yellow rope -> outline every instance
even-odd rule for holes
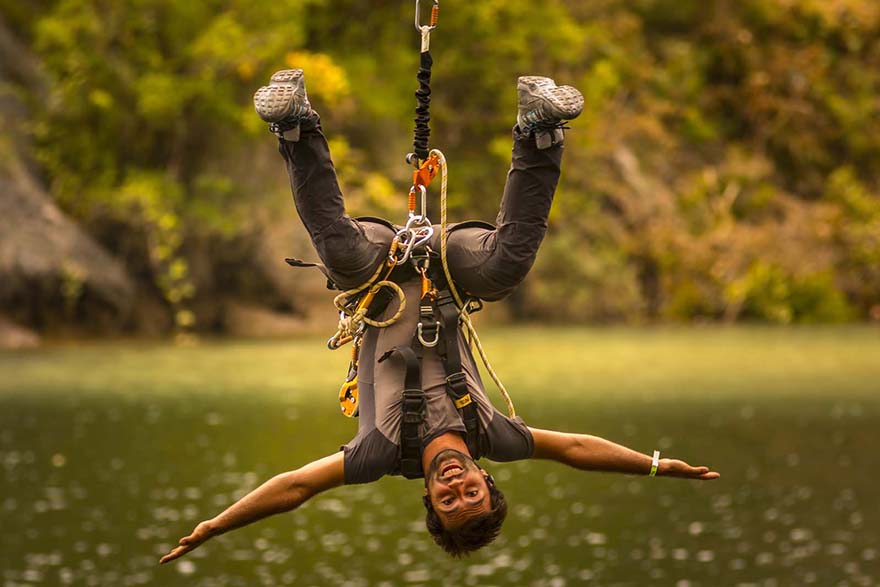
[[[333,301],[334,305],[342,314],[337,327],[337,331],[330,340],[331,348],[336,349],[351,341],[362,323],[381,328],[389,326],[397,321],[402,315],[406,306],[406,297],[401,287],[388,279],[396,264],[390,260],[378,266],[374,274],[363,284],[356,288],[344,291],[335,297]],[[395,314],[385,321],[377,321],[370,319],[366,315],[373,298],[382,287],[388,287],[392,289],[400,300],[399,306]],[[353,297],[372,285],[369,291],[353,311],[347,307],[348,301]],[[391,243],[388,258],[392,259],[396,252],[399,242],[396,237]],[[374,283],[379,277],[384,268],[388,270],[384,278]]]
[[[383,287],[388,287],[395,291],[400,301],[399,306],[395,314],[386,320],[382,321],[376,321],[364,316],[363,321],[368,325],[379,328],[384,328],[389,326],[396,322],[402,315],[406,306],[406,299],[403,289],[396,283],[389,280],[381,280],[370,290],[375,293]],[[366,309],[363,309],[364,314],[366,313]]]
[[[460,310],[460,321],[466,328],[470,336],[472,343],[476,347],[485,367],[504,398],[507,405],[509,416],[513,419],[516,415],[515,408],[511,398],[504,385],[490,363],[461,297],[457,291],[448,266],[446,252],[448,235],[447,230],[447,188],[448,182],[447,165],[445,157],[439,150],[435,149],[431,152],[436,155],[439,161],[441,175],[441,233],[440,238],[441,260],[445,276],[451,292]]]
[[[359,293],[371,285],[379,276],[383,269],[388,269],[387,277],[395,266],[387,262],[380,264],[372,276],[365,282],[356,288],[344,291],[336,296],[333,301],[334,305],[338,310],[347,314],[352,314],[345,305],[351,297]],[[397,247],[397,240],[395,239],[390,246],[393,252]]]

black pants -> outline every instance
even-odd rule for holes
[[[447,248],[447,257],[453,278],[457,286],[472,295],[487,300],[498,300],[509,294],[525,277],[533,264],[547,228],[547,220],[560,172],[562,145],[538,150],[533,136],[522,135],[514,128],[512,163],[507,179],[495,228],[465,225],[451,228]],[[301,134],[298,142],[280,141],[279,149],[286,162],[297,211],[331,279],[342,289],[359,286],[371,277],[388,252],[394,231],[382,223],[356,220],[347,215],[328,147],[317,114],[301,122]]]

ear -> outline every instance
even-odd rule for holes
[[[428,490],[426,486],[424,489],[423,495],[426,496],[428,495]]]
[[[482,472],[487,485],[490,489],[494,487],[495,487],[495,483],[494,479],[491,474],[486,471],[481,469]]]

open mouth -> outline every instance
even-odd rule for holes
[[[460,463],[455,461],[446,465],[441,469],[440,474],[440,478],[447,478],[452,477],[461,473],[463,469]]]

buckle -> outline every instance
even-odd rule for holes
[[[478,312],[483,309],[484,305],[482,300],[478,298],[471,298],[466,302],[467,312],[469,314],[473,314]]]
[[[422,390],[404,390],[403,395],[403,399],[402,414],[404,423],[413,424],[418,424],[423,421],[426,401]]]
[[[461,371],[447,376],[446,381],[447,386],[455,393],[456,397],[460,398],[467,392],[466,377],[464,372]]]

